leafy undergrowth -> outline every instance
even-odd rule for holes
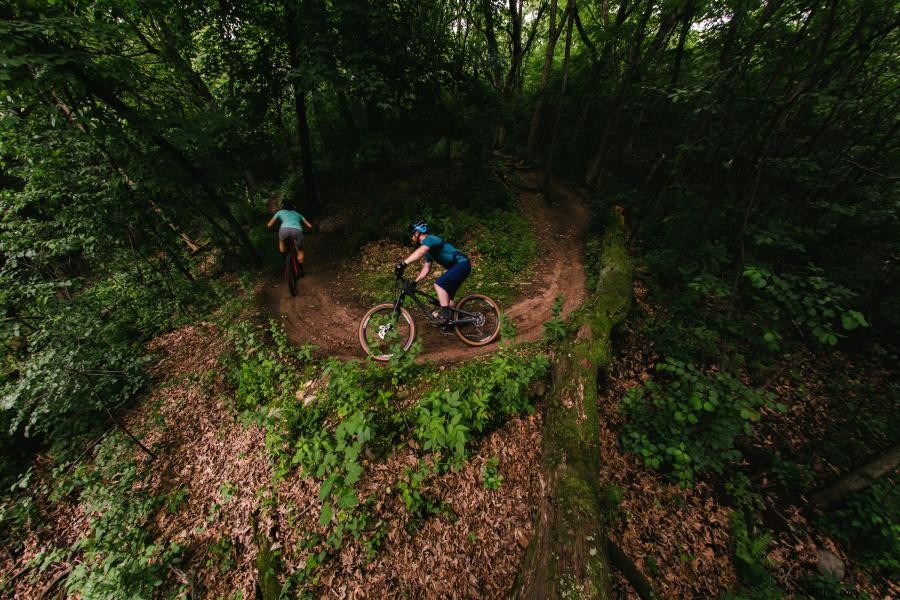
[[[443,217],[430,223],[431,231],[454,244],[470,258],[474,269],[456,296],[478,292],[490,295],[502,304],[512,300],[530,278],[533,265],[537,257],[537,240],[533,225],[517,206],[512,206],[504,209],[484,210],[467,210],[452,208],[442,212]],[[382,239],[365,244],[354,263],[357,274],[351,284],[353,294],[366,302],[386,301],[397,293],[398,285],[393,274],[393,265],[411,253],[413,249],[390,239]],[[444,270],[435,264],[427,282],[432,283]],[[408,275],[413,276],[421,266],[417,263],[408,268]],[[396,230],[403,231],[404,225],[399,222],[395,225]],[[423,283],[422,288],[430,290],[431,286]]]
[[[841,593],[874,598],[896,595],[897,493],[889,478],[824,516],[812,509],[807,498],[812,490],[852,467],[852,457],[866,455],[861,440],[875,448],[890,444],[889,424],[895,419],[889,371],[869,363],[864,370],[845,355],[797,349],[754,387],[743,369],[719,362],[707,369],[664,353],[669,346],[651,323],[679,323],[652,302],[646,284],[635,284],[637,309],[617,342],[618,357],[609,379],[609,394],[601,400],[602,479],[608,484],[607,497],[614,537],[630,555],[664,598],[696,597],[779,598],[793,592],[815,598],[834,597]],[[817,572],[818,549],[838,555],[847,569],[840,583]],[[869,415],[860,423],[859,414],[864,406]],[[684,334],[670,339],[685,344]],[[618,584],[628,594],[627,585],[621,579]]]
[[[38,597],[53,586],[84,597],[254,597],[256,581],[267,580],[293,598],[341,590],[385,594],[402,590],[412,595],[500,595],[509,587],[531,532],[531,507],[537,502],[540,425],[529,390],[531,382],[546,375],[547,360],[533,348],[507,347],[494,356],[449,369],[416,365],[414,352],[389,365],[313,360],[311,349],[288,347],[283,332],[238,308],[226,306],[216,323],[185,328],[153,340],[149,349],[161,355],[153,371],[157,382],[146,401],[122,420],[158,457],[152,461],[118,430],[110,433],[71,467],[47,460],[19,484],[38,498],[31,506],[3,506],[5,520],[14,515],[22,545],[2,559],[2,591],[20,597]],[[260,539],[267,539],[270,551],[258,562]]]

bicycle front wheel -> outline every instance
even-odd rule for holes
[[[471,319],[473,321],[455,325],[455,331],[458,337],[465,343],[471,346],[484,346],[494,341],[500,333],[500,311],[496,302],[488,296],[480,294],[472,294],[459,301],[457,308],[466,312],[457,315],[457,319]],[[471,317],[466,313],[473,313]]]
[[[395,313],[393,303],[384,303],[376,306],[367,312],[360,322],[358,333],[359,342],[363,350],[376,361],[388,361],[398,348],[403,351],[408,350],[414,341],[416,333],[415,322],[409,311],[402,307]]]

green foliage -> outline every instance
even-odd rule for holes
[[[485,488],[494,491],[498,490],[502,484],[503,480],[503,476],[499,474],[498,466],[500,460],[496,457],[491,457],[486,460],[482,470],[482,482]]]
[[[839,322],[841,328],[846,331],[869,326],[861,312],[847,308],[857,295],[845,287],[834,283],[825,278],[821,269],[811,266],[803,275],[785,274],[778,275],[761,266],[747,266],[742,275],[748,279],[757,291],[757,299],[763,306],[763,311],[771,320],[773,328],[777,328],[783,318],[809,331],[820,344],[834,346],[843,335],[837,332]],[[777,347],[777,332],[767,331],[762,335],[765,342]]]
[[[725,491],[731,499],[735,507],[743,514],[757,514],[763,510],[763,504],[762,497],[757,493],[752,490],[750,479],[744,473],[738,472],[734,472],[724,485]]]
[[[851,545],[854,550],[854,555],[866,568],[879,572],[885,577],[895,580],[900,574],[900,489],[898,489],[896,476],[888,476],[874,484],[864,491],[853,495],[844,504],[824,516],[823,525],[837,538]]]
[[[760,420],[760,408],[770,405],[786,411],[786,406],[774,402],[774,394],[749,388],[738,379],[725,372],[704,373],[694,364],[669,358],[656,366],[657,372],[668,379],[663,382],[650,381],[629,391],[623,400],[623,406],[630,422],[625,427],[625,445],[628,450],[641,456],[646,465],[659,470],[669,469],[681,485],[690,486],[697,472],[710,471],[721,474],[727,465],[741,458],[735,443],[738,436],[752,434],[752,424]]]
[[[563,297],[557,296],[554,300],[551,310],[552,318],[544,324],[544,337],[551,342],[558,342],[565,338],[569,333],[565,323],[560,317],[563,306]]]
[[[285,331],[273,321],[270,321],[269,334],[273,340],[266,339],[263,330],[247,320],[240,323],[228,331],[227,337],[234,350],[222,358],[228,372],[229,379],[235,387],[236,408],[240,411],[250,411],[275,403],[283,403],[291,401],[299,383],[298,364],[291,359],[298,357],[308,360],[312,357],[305,347],[298,352],[288,345]]]
[[[508,345],[514,343],[517,335],[517,328],[515,322],[505,314],[501,314],[500,319],[500,345]]]
[[[32,483],[33,470],[30,466],[17,478],[8,478],[13,480],[12,485],[0,492],[0,533],[3,537],[4,543],[8,543],[13,550],[19,550],[26,536],[27,529],[39,516],[37,495]]]
[[[520,356],[502,349],[487,361],[469,363],[454,372],[441,388],[430,391],[422,398],[417,409],[415,434],[425,450],[449,456],[453,464],[458,464],[465,458],[467,445],[473,436],[495,426],[508,416],[532,412],[534,408],[527,397],[526,388],[530,382],[545,375],[550,365],[544,355]]]
[[[147,362],[139,347],[128,338],[125,323],[117,319],[103,318],[98,307],[86,303],[73,305],[48,314],[41,329],[33,331],[29,338],[28,354],[17,364],[17,375],[0,388],[0,408],[9,415],[11,432],[21,431],[26,435],[46,435],[53,439],[65,439],[73,434],[88,431],[95,426],[105,411],[128,402],[144,385],[143,365]]]
[[[405,508],[412,518],[412,523],[417,523],[428,516],[437,512],[441,506],[421,490],[423,485],[434,473],[434,468],[424,461],[420,461],[416,469],[408,468],[404,469],[404,477],[397,481],[397,487]]]
[[[208,548],[208,557],[205,564],[209,567],[216,567],[222,572],[226,572],[233,568],[236,564],[235,559],[236,548],[234,542],[229,537],[221,537],[212,541]]]
[[[86,597],[147,598],[168,581],[170,565],[179,560],[183,549],[175,542],[157,542],[151,526],[153,514],[165,503],[165,498],[146,493],[147,465],[129,459],[134,449],[131,441],[120,435],[113,435],[102,443],[92,466],[81,465],[72,473],[72,481],[59,489],[59,493],[72,493],[65,490],[76,490],[90,520],[90,533],[77,540],[67,552],[79,560],[68,559],[75,564],[65,583],[68,592]],[[44,570],[63,556],[45,555],[37,560],[37,569]]]
[[[742,581],[754,587],[750,598],[776,598],[781,591],[776,585],[768,570],[769,562],[767,558],[768,548],[772,541],[772,533],[765,531],[758,532],[752,527],[748,527],[742,513],[733,511],[730,515],[731,534],[735,564]]]

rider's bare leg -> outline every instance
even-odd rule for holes
[[[448,292],[438,285],[434,283],[434,288],[437,294],[439,302],[441,307],[446,307],[451,305],[451,301]]]
[[[304,252],[302,249],[298,249],[297,252],[297,258],[298,262],[302,265],[304,261]]]
[[[279,252],[282,254],[286,253],[285,252],[285,245],[284,240],[279,240]]]

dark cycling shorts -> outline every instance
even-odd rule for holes
[[[288,227],[280,227],[278,232],[280,240],[284,241],[290,238],[293,240],[297,249],[303,249],[303,232],[299,229]]]
[[[469,260],[465,260],[459,262],[449,269],[436,280],[436,284],[446,291],[452,299],[460,285],[467,278],[471,271],[471,266]]]

